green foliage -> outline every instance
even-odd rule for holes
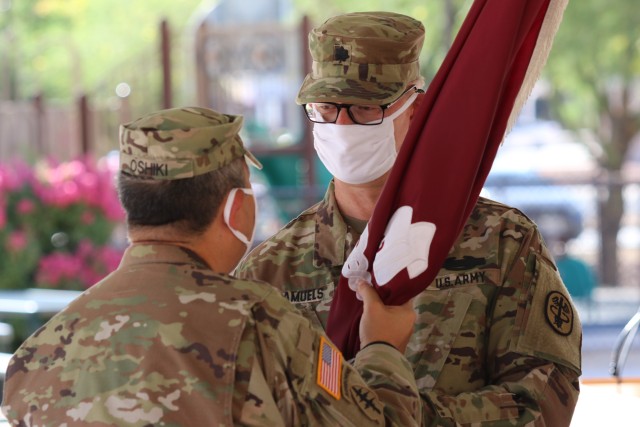
[[[610,96],[620,96],[620,89],[633,86],[640,75],[640,33],[637,28],[640,21],[640,10],[637,0],[619,0],[612,4],[598,0],[582,0],[570,2],[565,12],[564,18],[555,40],[553,49],[546,68],[546,74],[555,88],[554,104],[557,113],[564,123],[574,128],[583,127],[597,129],[600,125],[600,120],[609,108]]]
[[[130,82],[133,91],[146,94],[136,99],[159,104],[160,71],[159,52],[159,25],[163,18],[168,19],[174,44],[174,82],[179,83],[180,73],[185,64],[180,55],[186,44],[179,36],[188,33],[187,29],[199,8],[206,10],[215,6],[216,1],[188,0],[175,1],[169,0],[50,0],[0,0],[10,5],[10,9],[0,12],[0,40],[11,38],[13,49],[0,49],[0,57],[12,64],[17,98],[26,99],[40,92],[48,99],[68,100],[82,93],[95,94],[102,98],[113,95],[114,86],[119,82]],[[434,74],[471,2],[467,0],[432,1],[428,3],[405,0],[364,0],[311,2],[307,0],[292,0],[299,18],[303,14],[308,15],[313,23],[319,23],[337,13],[371,10],[387,10],[410,15],[422,21],[427,29],[422,65],[424,74],[428,79]],[[150,107],[133,105],[132,110],[144,110]]]
[[[23,283],[27,280],[31,280],[43,251],[39,239],[38,233],[31,225],[37,222],[29,216],[22,215],[20,206],[25,204],[32,205],[37,202],[35,195],[25,186],[12,192],[3,192],[6,221],[0,233],[0,240],[2,244],[0,251],[3,255],[0,264],[3,273],[0,277],[0,289],[17,287],[19,283]],[[25,227],[21,226],[24,221]]]
[[[143,0],[5,0],[11,7],[0,13],[0,38],[11,39],[13,49],[0,50],[0,57],[9,59],[15,68],[18,98],[27,98],[41,92],[48,98],[68,99],[82,92],[90,92],[101,85],[105,77],[129,76],[132,70],[148,62],[149,68],[160,69],[160,64],[157,55],[159,48],[159,26],[162,19],[167,18],[174,34],[181,34],[201,0],[156,0],[152,2]]]
[[[193,80],[193,70],[184,71],[193,65],[186,55],[192,35],[188,30],[199,8],[209,10],[218,3],[214,0],[156,0],[152,2],[145,0],[0,0],[0,94],[15,93],[16,97],[26,99],[42,91],[49,103],[54,98],[60,98],[67,102],[82,91],[92,95],[95,102],[115,103],[114,88],[120,82],[128,82],[132,88],[130,109],[133,115],[160,106],[159,26],[161,19],[167,18],[170,25],[173,43],[173,79],[176,87]],[[601,121],[612,109],[624,90],[632,89],[640,74],[640,10],[637,0],[617,0],[613,5],[601,0],[574,0],[569,3],[543,75],[551,82],[552,94],[551,107],[557,117],[568,127],[598,129],[603,127]],[[297,19],[306,14],[315,25],[338,13],[371,10],[384,10],[407,14],[423,22],[427,30],[422,58],[423,75],[429,80],[438,68],[473,0],[435,0],[420,2],[409,0],[326,0],[321,2],[305,0],[291,0]],[[10,91],[1,86],[11,84],[15,89]]]

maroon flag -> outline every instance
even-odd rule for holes
[[[358,326],[363,307],[349,287],[360,277],[372,282],[385,303],[391,305],[402,304],[421,292],[432,282],[475,205],[499,146],[529,95],[545,62],[568,0],[475,0],[449,51],[428,89],[414,119],[367,227],[345,265],[332,304],[326,332],[347,358],[352,358],[359,349]]]

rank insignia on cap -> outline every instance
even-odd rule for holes
[[[340,351],[323,336],[320,340],[318,359],[317,384],[337,400],[341,399],[341,383],[342,355]]]
[[[570,301],[561,292],[553,291],[546,296],[545,312],[545,316],[548,322],[554,331],[561,335],[567,336],[572,332],[574,319],[574,313]]]
[[[350,50],[349,46],[345,45],[334,45],[334,50],[333,57],[334,61],[339,62],[345,62],[349,60],[350,56]]]

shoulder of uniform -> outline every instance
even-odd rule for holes
[[[321,207],[324,201],[320,201],[303,211],[299,215],[288,222],[283,229],[284,231],[288,228],[299,227],[303,223],[310,220],[314,219]]]
[[[277,251],[280,256],[289,251],[297,252],[298,248],[304,239],[301,239],[302,236],[311,236],[315,231],[315,225],[316,219],[315,217],[322,202],[319,202],[301,213],[295,218],[290,221],[283,227],[274,234],[257,245],[252,250],[248,256],[241,262],[241,266],[245,266],[251,260],[259,258],[266,253]]]
[[[543,244],[543,240],[536,224],[519,209],[496,201],[484,198],[479,198],[466,221],[456,246],[466,250],[472,248],[479,253],[498,255],[509,248],[508,252],[512,253],[525,249],[543,253],[545,258],[549,257]]]
[[[320,202],[307,209],[291,220],[270,238],[266,240],[281,240],[288,235],[297,234],[298,230],[313,227],[315,230],[315,218],[322,202]]]
[[[479,198],[469,218],[485,218],[489,216],[499,217],[503,221],[517,223],[522,226],[526,226],[535,227],[535,223],[522,211],[516,207],[511,206],[500,202],[482,197]]]
[[[273,294],[279,296],[279,292],[275,292],[275,288],[268,283],[260,280],[239,278],[231,275],[221,275],[233,289],[243,291],[243,298],[252,302],[259,302],[271,298]]]
[[[501,202],[483,197],[479,197],[474,210],[487,210],[492,212],[496,214],[504,214],[509,212],[513,212],[519,215],[526,216],[523,212],[516,207],[505,204]]]

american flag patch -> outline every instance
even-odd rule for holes
[[[341,381],[342,355],[340,351],[335,347],[323,336],[321,336],[318,359],[317,384],[335,398],[339,400],[341,396]]]

